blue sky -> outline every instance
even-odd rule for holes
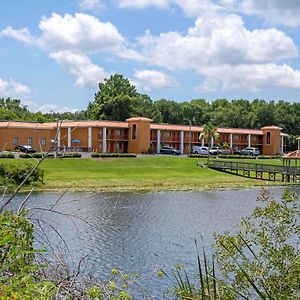
[[[164,98],[180,101],[202,98],[209,100],[220,98],[232,99],[236,98],[299,101],[300,83],[300,61],[299,56],[300,34],[300,0],[110,0],[0,0],[0,97],[17,97],[32,110],[51,111],[81,110],[86,108],[89,101],[93,100],[99,82],[115,73],[122,74],[135,84],[139,92],[148,94],[153,100]]]

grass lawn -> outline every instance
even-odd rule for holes
[[[44,185],[38,188],[42,190],[61,190],[69,188],[75,191],[154,191],[177,190],[199,190],[217,188],[228,188],[272,184],[271,182],[255,180],[210,170],[204,167],[198,167],[196,162],[205,163],[206,159],[166,156],[144,156],[136,158],[119,158],[75,159],[47,159],[43,161],[40,167],[45,171]],[[259,160],[258,163],[281,164],[280,160]],[[249,160],[252,163],[257,161]],[[3,159],[0,161],[8,161]]]

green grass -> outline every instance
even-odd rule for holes
[[[79,159],[46,159],[42,162],[41,167],[45,172],[44,185],[38,188],[42,190],[61,190],[69,188],[75,191],[83,191],[87,190],[98,191],[154,191],[177,190],[199,190],[219,188],[232,188],[245,187],[259,185],[272,184],[265,181],[254,180],[224,173],[197,166],[197,162],[205,163],[207,159],[198,159],[182,157],[160,156],[143,156],[145,157],[131,158]],[[280,160],[259,160],[259,163],[280,164]]]

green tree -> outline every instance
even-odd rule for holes
[[[205,124],[202,132],[199,136],[199,139],[200,141],[203,137],[205,141],[206,141],[208,145],[210,145],[211,139],[217,140],[219,137],[219,133],[217,131],[217,127],[212,124],[213,123],[207,123],[209,124]]]
[[[243,219],[239,227],[238,231],[233,234],[227,233],[218,235],[216,241],[216,248],[219,265],[224,276],[229,286],[232,291],[238,291],[249,299],[281,299],[290,300],[299,299],[300,291],[300,254],[299,241],[300,227],[299,223],[300,215],[299,199],[297,193],[285,191],[282,197],[282,201],[275,200],[267,190],[262,190],[261,194],[258,199],[263,204],[256,208],[251,216]],[[226,299],[233,299],[228,296]]]
[[[115,120],[119,121],[123,121],[127,118],[133,116],[136,106],[138,94],[134,86],[130,84],[129,80],[118,74],[114,74],[108,79],[104,79],[105,82],[99,83],[99,91],[95,95],[94,101],[89,103],[87,111],[88,116],[92,119]]]

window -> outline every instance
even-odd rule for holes
[[[233,138],[235,140],[239,140],[240,138],[240,136],[238,135],[234,135]]]
[[[271,144],[271,134],[272,133],[268,132],[266,134],[266,144]]]
[[[116,136],[120,136],[121,134],[121,130],[117,129],[115,129],[115,134]]]
[[[171,135],[170,131],[166,131],[165,134],[165,136],[168,140],[171,136]]]
[[[255,142],[257,141],[257,136],[252,136],[252,141]]]
[[[137,133],[136,124],[133,124],[132,127],[132,140],[136,140]]]
[[[42,146],[46,146],[46,138],[41,138],[40,141],[40,145]]]
[[[32,138],[28,138],[27,141],[27,145],[32,145]]]
[[[14,137],[13,140],[13,145],[18,145],[18,137]]]

